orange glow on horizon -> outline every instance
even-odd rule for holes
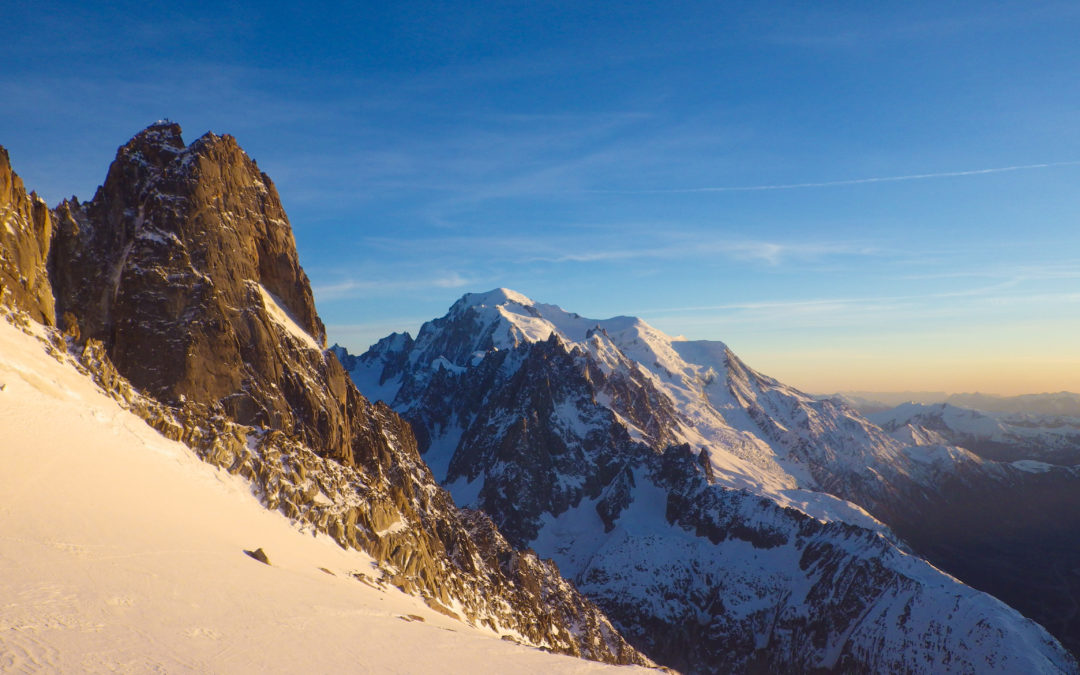
[[[876,391],[883,392],[922,391],[954,393],[978,392],[1006,396],[1066,391],[1080,392],[1080,357],[1072,360],[1024,358],[1011,360],[980,358],[963,360],[957,359],[904,356],[890,358],[844,355],[763,354],[747,360],[751,367],[807,392],[828,393],[843,391]]]

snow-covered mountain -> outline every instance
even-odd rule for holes
[[[837,400],[818,400],[748,368],[723,343],[672,339],[637,318],[587,319],[505,289],[461,297],[444,317],[425,323],[415,339],[406,334],[390,335],[358,358],[334,349],[364,394],[387,402],[413,424],[430,468],[460,504],[487,511],[511,540],[553,558],[563,572],[606,611],[623,633],[660,663],[694,671],[839,669],[847,671],[1074,672],[1077,664],[1041,627],[921,560],[869,511],[888,514],[900,504],[932,495],[944,479],[999,473],[1001,469],[958,447],[902,444]]]
[[[407,416],[424,418],[447,406],[459,414],[451,421],[433,417],[425,427],[442,429],[424,455],[438,478],[451,483],[461,478],[449,463],[458,443],[445,424],[456,420],[464,433],[465,401],[432,401],[443,379],[479,367],[490,353],[513,361],[502,368],[516,370],[521,365],[504,355],[523,346],[551,342],[554,348],[573,356],[602,409],[610,410],[631,439],[656,447],[686,443],[703,456],[716,483],[766,495],[784,505],[803,506],[818,515],[840,508],[847,520],[858,520],[859,510],[830,496],[867,496],[890,487],[882,476],[919,477],[929,461],[913,461],[911,454],[929,458],[934,452],[908,449],[839,401],[816,399],[750,369],[721,342],[672,339],[635,317],[619,317],[597,321],[532,301],[514,291],[499,289],[485,294],[467,294],[452,307],[448,315],[424,325],[415,341],[408,335],[395,334],[383,340],[364,355],[346,363],[355,382],[370,398],[386,401]],[[588,436],[589,421],[571,415],[556,415],[568,436]],[[974,464],[979,459],[957,453]]]
[[[907,442],[922,444],[943,442],[961,446],[989,459],[1004,461],[1041,461],[1053,464],[1080,464],[1080,417],[1054,416],[1028,414],[983,412],[946,403],[933,405],[908,403],[869,415],[869,419],[898,439],[913,439]]]

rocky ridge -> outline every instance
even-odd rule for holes
[[[482,514],[458,510],[421,460],[409,425],[384,405],[372,405],[356,390],[333,355],[323,351],[324,337],[305,274],[299,266],[291,231],[272,184],[230,137],[210,134],[184,146],[178,126],[164,121],[147,128],[119,150],[106,181],[90,203],[68,200],[3,242],[0,254],[17,263],[17,278],[50,280],[49,292],[8,292],[2,297],[8,319],[40,333],[49,351],[95,379],[102,389],[168,437],[185,443],[205,460],[250,479],[263,502],[307,527],[330,534],[343,546],[365,550],[379,562],[385,582],[423,596],[430,606],[527,644],[607,662],[650,664],[613,629],[606,617],[534,553],[514,550]],[[0,195],[3,213],[25,214],[24,205],[41,203],[19,194],[20,187]],[[33,322],[52,323],[45,298],[52,294],[65,332],[33,328]],[[54,222],[51,241],[42,234]]]
[[[462,297],[445,316],[425,324],[416,338],[394,334],[357,358],[336,349],[363,392],[383,399],[413,423],[433,472],[460,503],[487,511],[512,541],[553,557],[565,573],[606,611],[629,639],[661,663],[698,672],[764,669],[769,671],[920,672],[943,668],[958,672],[1076,672],[1077,664],[1042,628],[1001,603],[930,567],[868,511],[885,516],[904,503],[927,499],[946,478],[962,486],[989,474],[997,479],[1024,472],[987,463],[963,449],[944,446],[906,447],[838,401],[818,401],[752,370],[720,343],[674,341],[631,316],[596,322],[502,289]]]

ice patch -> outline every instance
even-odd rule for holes
[[[1023,471],[1030,473],[1045,473],[1051,471],[1054,467],[1053,465],[1035,460],[1021,460],[1010,463],[1011,465]]]
[[[258,288],[269,316],[290,335],[295,338],[302,344],[316,351],[322,351],[322,346],[308,333],[303,329],[295,319],[284,307],[283,303],[258,282],[249,282]]]

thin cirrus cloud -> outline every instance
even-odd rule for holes
[[[350,279],[334,283],[317,285],[313,286],[313,293],[321,299],[337,299],[361,296],[392,295],[397,293],[438,288],[445,289],[459,288],[475,283],[455,272],[441,276],[419,279]]]
[[[675,307],[640,311],[640,315],[664,321],[676,318],[683,325],[721,325],[746,324],[758,327],[776,325],[788,327],[865,327],[867,316],[873,316],[890,324],[904,325],[906,330],[917,321],[937,321],[968,320],[974,317],[984,317],[987,309],[1006,311],[1011,320],[1018,320],[1014,310],[1020,309],[1042,315],[1048,309],[1057,309],[1080,303],[1080,291],[1052,291],[1034,292],[1019,287],[1019,281],[1008,282],[970,289],[915,295],[901,295],[861,297],[816,298],[792,301],[766,301]]]
[[[543,262],[562,263],[572,262],[581,263],[619,261],[635,259],[675,259],[719,255],[741,260],[760,261],[774,266],[793,259],[805,260],[838,255],[869,256],[879,252],[874,247],[840,243],[807,244],[803,243],[790,244],[764,241],[716,242],[690,240],[678,245],[674,245],[576,253],[567,253],[551,256],[538,256],[531,260]]]
[[[734,186],[614,190],[590,190],[589,192],[616,194],[664,194],[742,192],[820,188],[891,182],[896,182],[983,175],[1008,172],[1080,165],[1080,160],[1064,161],[957,171],[861,178],[832,181]]]
[[[637,260],[672,261],[719,257],[731,260],[775,266],[793,262],[813,262],[828,258],[881,256],[883,252],[877,247],[865,244],[842,242],[823,242],[817,243],[740,240],[728,241],[719,238],[686,234],[657,241],[644,234],[640,236],[642,244],[632,247],[605,249],[598,241],[611,239],[611,227],[597,226],[592,231],[572,236],[520,236],[494,237],[487,235],[467,235],[411,239],[407,242],[384,237],[364,237],[364,248],[377,248],[392,255],[401,255],[404,251],[415,257],[415,251],[430,251],[433,260],[456,261],[458,265],[472,263],[490,268],[495,260],[521,265],[615,263]]]
[[[915,274],[907,274],[899,278],[906,280],[941,280],[975,278],[1001,278],[1019,281],[1042,281],[1080,279],[1080,259],[1036,265],[1024,264],[1002,268],[988,268],[984,267],[977,269],[955,270]]]

